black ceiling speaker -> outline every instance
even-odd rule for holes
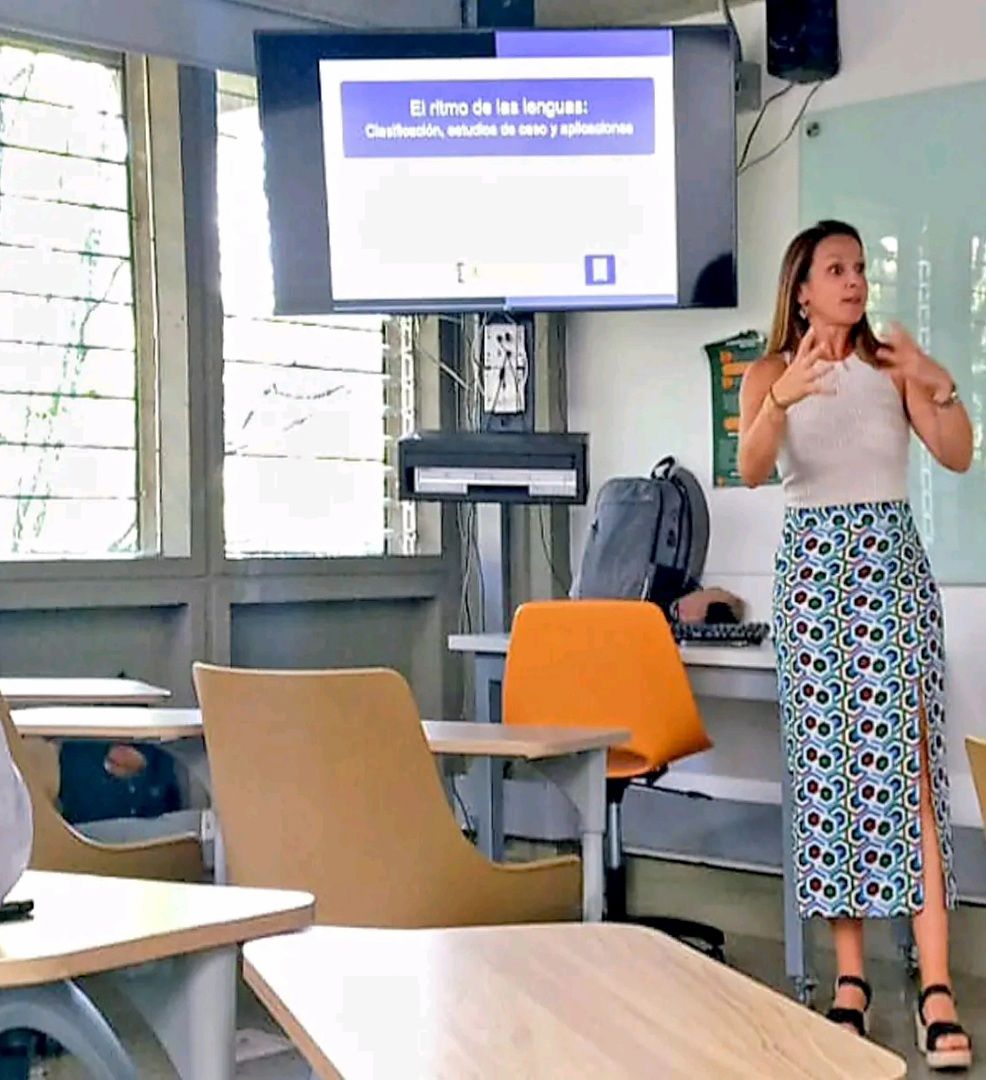
[[[840,65],[836,0],[766,0],[767,70],[772,76],[799,83],[810,83],[832,78],[838,73]]]

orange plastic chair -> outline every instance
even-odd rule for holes
[[[607,919],[626,921],[626,870],[622,840],[622,800],[633,778],[658,779],[673,761],[710,748],[712,744],[704,729],[678,649],[664,615],[656,605],[639,600],[544,600],[525,604],[516,611],[507,654],[503,690],[503,723],[631,729],[631,740],[609,751],[607,774],[608,831],[606,876]],[[694,921],[656,917],[632,919],[688,940],[698,940],[712,953],[720,956],[725,940],[720,930]]]

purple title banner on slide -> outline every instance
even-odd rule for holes
[[[653,80],[646,78],[598,78],[389,82],[348,82],[341,84],[344,148],[346,158],[393,158],[420,157],[652,155],[655,149],[655,109]]]

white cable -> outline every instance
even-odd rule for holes
[[[436,365],[439,369],[456,383],[464,390],[468,391],[469,388],[467,384],[457,372],[427,349],[417,344],[413,346],[414,352],[422,356]]]

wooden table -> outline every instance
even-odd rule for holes
[[[204,735],[200,709],[145,706],[138,707],[94,705],[12,708],[12,718],[19,732],[26,737],[69,739],[92,739],[119,742],[171,742],[189,738],[198,739]]]
[[[468,721],[426,721],[422,724],[432,753],[446,754],[506,757],[531,761],[606,749],[627,741],[630,737],[629,730],[611,729],[581,729],[552,726],[525,726],[478,725]]]
[[[10,706],[79,705],[150,705],[162,703],[170,697],[170,691],[138,680],[117,678],[32,677],[0,677],[0,693]]]
[[[606,827],[606,769],[608,748],[627,741],[630,737],[630,731],[619,729],[580,729],[549,726],[508,726],[462,722],[423,721],[423,728],[432,753],[524,760],[563,791],[578,812],[581,845],[583,920],[600,921],[604,908],[604,876],[603,843]]]
[[[560,924],[540,926],[425,930],[377,930],[319,927],[276,940],[250,942],[244,949],[244,977],[321,1078],[355,1080],[476,1080],[480,1078],[529,1077],[548,1080],[655,1077],[688,1080],[895,1080],[906,1075],[905,1061],[738,973],[656,932],[617,924]]]
[[[90,706],[53,706],[11,710],[18,732],[27,737],[149,742],[166,742],[202,737],[204,733],[201,711],[197,708]],[[423,726],[431,751],[439,754],[484,755],[534,759],[605,748],[627,739],[630,732],[605,729],[572,729],[553,727],[524,727],[478,726],[470,722],[448,721],[423,721]]]
[[[36,903],[32,920],[0,924],[0,1002],[30,986],[62,990],[65,980],[168,958],[171,962],[145,973],[126,974],[124,992],[154,1029],[182,1079],[226,1080],[234,1074],[235,998],[238,945],[249,939],[299,929],[312,923],[314,899],[307,893],[131,880],[28,870],[11,894],[11,899],[30,898]]]

